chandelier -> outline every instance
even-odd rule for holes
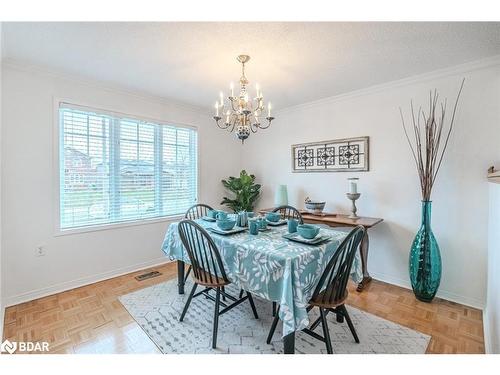
[[[274,117],[271,116],[271,103],[268,102],[267,111],[267,117],[263,117],[265,114],[264,99],[258,85],[256,85],[256,94],[254,98],[250,99],[248,88],[249,82],[245,75],[245,64],[250,60],[250,56],[246,55],[240,55],[236,58],[242,65],[242,75],[239,81],[240,85],[240,89],[237,96],[234,95],[234,86],[232,82],[230,86],[230,96],[225,100],[222,92],[220,92],[220,100],[215,103],[215,115],[213,117],[218,127],[232,132],[236,129],[235,135],[243,142],[249,137],[251,132],[256,133],[258,129],[265,129],[269,127]]]

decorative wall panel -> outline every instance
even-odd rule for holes
[[[292,172],[325,172],[354,171],[369,171],[369,137],[352,138],[300,144],[291,145],[292,167]]]

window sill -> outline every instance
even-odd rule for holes
[[[183,219],[184,215],[183,214],[171,216],[158,218],[144,219],[127,222],[111,224],[105,224],[93,226],[75,228],[73,229],[62,230],[58,228],[53,236],[57,237],[76,234],[80,234],[99,231],[112,230],[129,227],[146,225],[160,223],[165,222],[169,223]]]

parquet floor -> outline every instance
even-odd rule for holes
[[[164,275],[139,282],[133,277],[145,271],[136,272],[7,308],[4,327],[4,338],[13,341],[48,341],[50,345],[50,353],[159,353],[158,349],[118,301],[118,296],[176,277],[176,266],[174,262],[153,268]],[[428,353],[484,353],[482,312],[476,309],[439,299],[430,304],[417,301],[409,290],[374,280],[362,293],[355,292],[355,285],[350,285],[349,304],[381,317],[430,335],[432,339],[428,348]]]

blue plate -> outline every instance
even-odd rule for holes
[[[318,234],[315,238],[311,239],[307,239],[301,236],[297,233],[287,233],[282,235],[283,238],[293,241],[297,242],[311,245],[315,245],[323,243],[329,241],[332,237],[328,235],[324,235]]]
[[[266,219],[268,225],[273,226],[278,226],[287,224],[287,220],[285,219],[280,220],[276,222],[272,222]]]
[[[207,230],[217,234],[226,235],[238,233],[242,232],[247,230],[247,228],[235,226],[233,229],[226,231],[223,230],[217,227],[215,227],[207,228]]]
[[[214,218],[212,218],[208,216],[203,216],[201,219],[205,221],[211,222],[215,222],[217,220]]]

